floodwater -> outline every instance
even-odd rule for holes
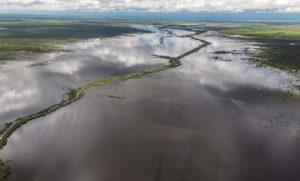
[[[295,97],[287,96],[286,91],[297,81],[295,77],[286,73],[266,67],[260,68],[245,61],[260,50],[258,45],[250,41],[244,41],[231,37],[226,37],[214,32],[208,32],[195,37],[211,42],[212,44],[181,60],[184,65],[172,69],[135,78],[110,83],[104,86],[89,89],[84,98],[45,117],[31,121],[13,133],[4,149],[0,151],[0,158],[11,161],[13,174],[8,177],[7,181],[30,181],[34,180],[49,181],[80,181],[84,180],[93,181],[105,180],[118,181],[183,181],[254,181],[280,181],[284,180],[295,181],[300,180],[300,117],[299,104]],[[193,32],[170,29],[173,34],[151,25],[137,26],[137,27],[154,31],[154,33],[125,35],[110,39],[93,39],[65,45],[65,52],[55,53],[21,61],[11,61],[0,64],[0,116],[1,124],[19,117],[34,113],[52,104],[59,102],[65,92],[82,84],[108,77],[141,71],[146,69],[167,65],[167,60],[152,57],[152,54],[177,56],[198,46],[201,42],[182,36]],[[106,95],[116,95],[126,99],[113,99]],[[223,54],[217,53],[221,51],[232,52]]]

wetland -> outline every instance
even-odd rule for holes
[[[286,33],[285,38],[268,29],[275,28],[283,30],[292,28],[265,25],[246,27],[259,29],[254,36],[252,30],[247,33],[245,25],[231,26],[206,22],[171,22],[122,20],[106,21],[102,20],[20,19],[2,18],[0,33],[1,48],[0,81],[0,120],[1,126],[0,149],[1,167],[0,179],[9,181],[54,180],[157,180],[216,180],[220,181],[259,180],[299,180],[298,168],[300,167],[300,116],[298,59],[283,55],[296,56],[297,45],[295,33]]]

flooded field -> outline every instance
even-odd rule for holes
[[[143,75],[111,81],[102,86],[89,87],[81,99],[59,109],[51,114],[31,120],[15,131],[9,137],[7,143],[0,152],[0,158],[5,161],[11,160],[12,173],[6,180],[13,181],[91,180],[166,181],[184,180],[189,181],[203,180],[228,181],[265,181],[300,180],[298,170],[300,166],[300,109],[299,92],[292,87],[299,84],[299,76],[268,67],[258,67],[247,60],[261,51],[259,43],[252,41],[201,29],[198,25],[178,26],[144,25],[132,25],[140,29],[151,31],[153,33],[137,33],[102,39],[92,39],[68,44],[63,47],[64,51],[35,56],[26,55],[22,59],[14,61],[3,61],[0,65],[0,118],[2,129],[8,121],[36,113],[67,98],[69,90],[91,82],[122,76],[162,67],[171,66],[159,71],[153,71]],[[181,65],[173,66],[172,60],[179,61]]]

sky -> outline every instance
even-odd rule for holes
[[[45,12],[49,13],[54,12],[86,12],[87,14],[100,13],[114,13],[119,12],[131,14],[140,13],[150,13],[157,14],[161,13],[166,14],[176,14],[180,13],[191,14],[203,13],[218,14],[223,13],[248,14],[246,13],[256,14],[259,18],[260,14],[262,17],[271,14],[277,14],[285,16],[290,16],[287,14],[298,14],[297,18],[300,17],[300,0],[0,0],[0,13],[26,13],[30,12],[32,13]]]

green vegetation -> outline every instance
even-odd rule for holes
[[[270,25],[261,25],[259,26],[240,26],[234,27],[230,26],[218,27],[207,27],[218,31],[226,34],[239,35],[245,35],[251,37],[255,41],[262,44],[262,51],[250,60],[260,66],[265,66],[265,65],[281,69],[282,70],[293,72],[300,70],[300,50],[299,52],[300,44],[300,25],[276,25],[278,26]]]
[[[163,56],[157,55],[153,55],[160,58],[169,59],[169,65],[164,66],[150,69],[135,73],[112,77],[94,82],[91,82],[80,86],[76,89],[71,89],[66,93],[68,96],[68,100],[63,100],[59,103],[48,107],[34,114],[24,117],[19,118],[12,122],[8,122],[5,127],[2,131],[2,135],[0,139],[0,150],[5,146],[10,135],[20,127],[28,122],[28,121],[42,117],[52,113],[59,109],[64,107],[77,101],[84,97],[88,88],[102,86],[108,83],[115,81],[126,79],[143,75],[157,72],[166,70],[172,68],[174,68],[181,65],[181,59],[193,53],[210,44],[209,42],[204,41],[200,39],[194,38],[203,43],[197,47],[183,54],[176,57]],[[114,99],[117,96],[113,96]]]
[[[245,35],[249,36],[253,36],[265,39],[274,40],[290,40],[292,41],[297,40],[295,41],[300,40],[300,25],[276,25],[278,26],[270,25],[259,25],[261,26],[255,25],[257,26],[239,26],[231,27],[233,26],[222,27],[218,27],[217,29],[224,33],[233,34]]]
[[[6,41],[6,45],[0,43],[0,58],[6,59],[11,56],[15,56],[17,51],[24,50],[39,53],[41,52],[56,51],[56,45],[70,41],[95,37],[112,36],[118,35],[122,33],[128,33],[137,32],[137,30],[126,25],[122,24],[108,24],[107,22],[103,22],[83,20],[67,20],[21,20],[18,22],[13,22],[4,26],[8,29],[0,30],[0,41]],[[84,84],[75,89],[71,89],[65,94],[69,97],[66,101],[65,99],[58,103],[50,106],[34,114],[19,118],[11,122],[6,123],[4,128],[0,132],[0,149],[3,149],[7,143],[8,139],[16,130],[29,121],[48,115],[58,110],[79,100],[85,96],[86,92],[89,88],[101,86],[114,81],[123,80],[151,73],[163,71],[180,66],[182,64],[181,59],[196,52],[210,44],[211,43],[195,37],[195,36],[207,31],[203,30],[195,31],[187,27],[183,28],[176,26],[169,26],[166,28],[170,28],[190,31],[194,32],[193,34],[180,36],[182,38],[189,38],[201,42],[200,45],[176,57],[157,55],[153,55],[153,57],[165,59],[169,61],[169,65],[150,69],[135,73],[117,76],[97,81]],[[1,160],[0,161],[0,181],[5,179],[11,172],[11,167]],[[268,36],[263,36],[266,38],[261,38],[256,34],[255,36],[258,40],[267,44]],[[225,33],[230,33],[230,28],[226,27],[219,30]],[[121,97],[113,95],[107,95],[107,97],[118,99],[125,99]],[[229,53],[224,51],[220,51],[219,54],[224,54]],[[20,34],[24,31],[21,31],[25,26],[24,35]],[[19,41],[24,43],[17,44],[18,40]],[[278,39],[279,42],[284,40]],[[10,48],[1,48],[4,47],[12,47]],[[103,33],[104,30],[107,34]],[[163,44],[163,39],[161,41]]]
[[[4,128],[0,130],[0,136],[14,123],[10,121],[10,122],[5,123],[5,127]]]
[[[57,110],[75,102],[79,100],[85,96],[87,90],[92,87],[102,86],[108,83],[115,81],[122,80],[143,75],[163,71],[169,69],[174,68],[181,65],[181,59],[193,53],[210,44],[210,43],[200,39],[195,38],[191,35],[187,35],[182,38],[187,37],[197,40],[203,43],[195,48],[191,50],[176,57],[165,56],[159,55],[152,55],[157,58],[161,58],[169,60],[169,65],[164,66],[150,69],[135,73],[112,77],[94,82],[87,83],[80,86],[76,89],[70,89],[66,94],[68,97],[67,101],[63,98],[61,102],[48,107],[34,114],[29,115],[24,117],[18,118],[12,122],[11,121],[6,123],[4,128],[1,131],[0,137],[1,135],[0,142],[0,150],[7,144],[8,139],[16,130],[29,121],[51,114]],[[5,179],[11,172],[11,168],[8,164],[2,172],[1,168],[0,177],[0,181]],[[118,99],[124,99],[120,97],[112,95],[108,95],[108,97]],[[3,162],[0,161],[0,165],[4,166]]]
[[[20,52],[44,53],[56,51],[60,51],[59,46],[68,42],[76,41],[90,38],[109,37],[130,33],[141,32],[141,31],[129,26],[128,24],[116,22],[110,22],[98,20],[75,20],[53,19],[31,19],[9,18],[0,18],[0,60],[16,59],[16,58]]]
[[[19,51],[27,51],[37,53],[49,52],[58,50],[57,45],[63,44],[67,42],[89,38],[102,37],[107,37],[119,35],[123,33],[131,33],[139,31],[125,24],[117,23],[109,23],[104,21],[86,20],[54,20],[12,19],[0,19],[0,22],[8,22],[0,26],[7,29],[0,29],[0,60],[14,58]],[[191,31],[194,33],[189,35],[178,36],[182,38],[189,38],[201,42],[200,45],[176,57],[160,55],[153,55],[153,57],[165,59],[169,61],[169,65],[150,69],[135,73],[117,76],[97,81],[84,84],[75,89],[71,89],[65,94],[68,96],[67,100],[64,99],[60,102],[50,106],[34,114],[19,118],[11,122],[7,122],[2,130],[0,130],[0,150],[7,144],[8,139],[16,130],[29,121],[48,115],[58,110],[79,100],[85,96],[87,90],[90,88],[104,85],[114,81],[123,80],[151,73],[163,71],[180,66],[182,64],[181,59],[196,52],[210,44],[210,42],[204,41],[194,36],[206,32],[206,30],[192,30],[196,27],[193,28],[171,25],[163,27]],[[298,71],[300,67],[299,61],[296,57],[286,60],[281,60],[279,55],[287,59],[287,52],[291,51],[293,56],[300,52],[295,51],[298,45],[299,39],[286,38],[286,35],[294,37],[297,33],[284,34],[280,33],[273,35],[275,31],[270,31],[263,29],[266,27],[256,27],[260,29],[253,32],[247,27],[219,27],[215,29],[224,33],[233,34],[238,34],[251,36],[259,42],[263,42],[266,49],[263,53],[257,56],[257,60],[264,64],[271,65],[275,67],[279,67],[283,66],[288,69],[297,68]],[[5,179],[11,172],[11,167],[0,159],[0,181]],[[106,96],[115,99],[125,99],[121,97],[113,95]],[[216,54],[226,54],[230,52],[221,51]],[[167,31],[173,36],[177,36],[170,31]],[[163,38],[160,43],[163,44]]]
[[[233,52],[229,51],[215,51],[214,54],[231,54]]]
[[[230,59],[226,59],[220,56],[213,56],[212,59],[216,61],[227,62],[233,61]]]
[[[10,165],[6,165],[10,162],[5,163],[4,161],[0,159],[0,181],[2,181],[6,179],[12,172],[11,170],[11,166]]]
[[[77,90],[75,89],[70,89],[68,93],[67,94],[68,96],[68,100],[71,100],[75,98],[77,94]]]
[[[102,95],[102,96],[111,98],[116,99],[126,99],[124,98],[119,96],[113,95]]]
[[[4,161],[0,159],[0,166],[4,166],[5,164],[5,162]]]

